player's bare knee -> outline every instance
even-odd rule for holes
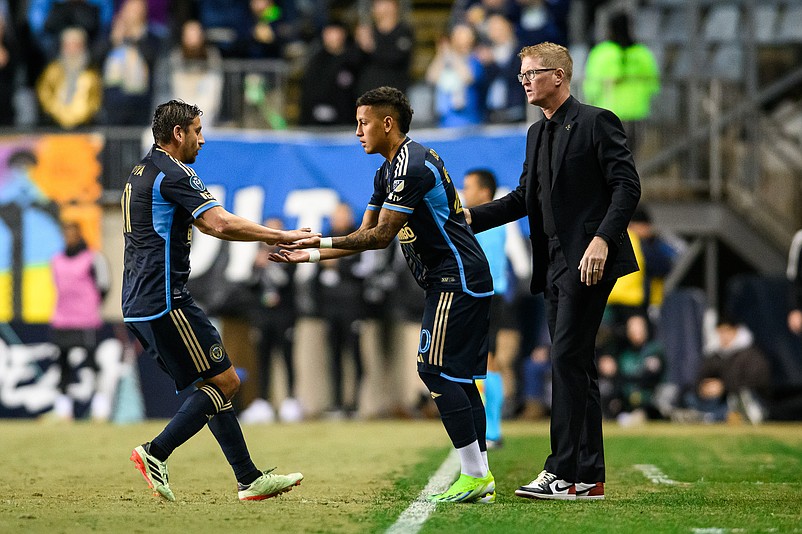
[[[208,382],[212,383],[219,388],[227,400],[231,400],[239,390],[241,382],[233,366],[224,372],[209,379]]]
[[[230,373],[226,372],[224,375],[223,385],[221,387],[227,399],[230,400],[236,395],[240,388],[241,382],[238,375],[234,372]]]
[[[229,384],[229,389],[226,394],[228,399],[231,400],[238,392],[241,386],[241,382],[238,375],[235,372]]]

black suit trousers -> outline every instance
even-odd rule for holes
[[[590,287],[579,282],[578,265],[567,265],[558,240],[552,238],[549,242],[549,263],[545,293],[549,328],[552,340],[552,406],[550,436],[552,452],[546,461],[544,469],[564,480],[572,482],[603,482],[605,478],[604,455],[602,433],[602,414],[595,357],[595,340],[609,295],[616,280],[601,282]]]

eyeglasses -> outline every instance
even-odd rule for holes
[[[537,74],[544,72],[557,70],[557,68],[542,68],[540,69],[532,69],[525,72],[526,73],[518,74],[517,77],[519,83],[523,82],[524,76],[529,82],[534,81]]]

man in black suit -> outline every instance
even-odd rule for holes
[[[501,198],[466,211],[466,217],[475,233],[528,216],[533,252],[532,293],[545,292],[552,347],[553,395],[551,425],[551,452],[542,471],[533,481],[517,489],[516,496],[539,499],[604,499],[605,473],[602,434],[602,422],[594,344],[606,302],[616,278],[639,269],[626,228],[641,196],[639,179],[621,122],[612,112],[580,103],[569,93],[573,62],[566,48],[548,42],[522,48],[520,78],[529,103],[540,107],[546,117],[532,125],[527,134],[526,155],[518,188]]]

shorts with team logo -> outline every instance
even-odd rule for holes
[[[229,368],[231,364],[218,332],[210,322],[203,311],[193,303],[173,310],[158,318],[147,321],[125,322],[127,326],[142,344],[144,348],[175,381],[177,391],[181,391],[198,381],[216,376]]]
[[[434,373],[453,381],[469,383],[476,379],[485,379],[487,369],[488,331],[491,297],[477,298],[462,292],[450,291],[427,291],[417,358],[418,372]]]

